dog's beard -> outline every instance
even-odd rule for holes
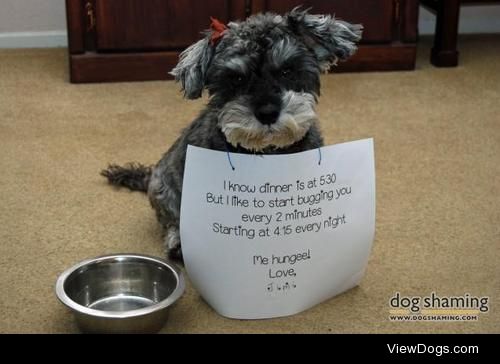
[[[315,110],[316,101],[315,96],[309,93],[302,92],[286,91],[282,96],[282,108],[280,114],[276,123],[269,125],[265,125],[259,122],[250,107],[248,97],[242,96],[233,101],[226,104],[219,114],[218,119],[218,123],[228,142],[235,147],[239,145],[248,150],[259,152],[269,147],[282,148],[289,146],[301,140],[313,124],[317,122],[317,116]]]

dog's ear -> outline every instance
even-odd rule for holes
[[[292,10],[286,17],[288,26],[295,35],[309,48],[314,52],[322,70],[326,71],[339,60],[345,60],[354,54],[357,49],[356,42],[360,41],[363,28],[361,24],[352,24],[336,19],[330,15],[317,15],[309,14],[307,10],[301,10],[299,7]]]
[[[169,73],[174,76],[176,81],[181,82],[185,97],[189,99],[195,99],[201,97],[205,82],[206,73],[212,59],[214,50],[211,44],[211,34],[207,34],[207,36],[189,47],[180,54],[178,65]]]

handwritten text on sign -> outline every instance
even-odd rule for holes
[[[186,268],[191,280],[200,293],[214,309],[224,316],[243,319],[267,318],[295,314],[358,284],[364,272],[372,245],[375,225],[375,176],[372,138],[321,148],[321,162],[318,150],[286,155],[254,155],[230,154],[235,170],[230,167],[226,153],[189,146],[186,160],[181,211],[181,240]]]

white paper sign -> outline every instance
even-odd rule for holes
[[[188,146],[183,186],[180,227],[182,247],[186,270],[194,286],[206,301],[222,316],[241,319],[260,319],[296,314],[357,285],[363,276],[371,250],[375,228],[375,176],[373,140],[367,139],[289,155],[256,155],[232,154]]]

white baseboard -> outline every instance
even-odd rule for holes
[[[460,23],[459,30],[459,34],[479,34],[500,33],[500,21],[484,22],[486,21],[478,21],[474,19],[469,20],[471,21],[461,20]],[[425,19],[419,22],[419,33],[423,35],[433,35],[435,32],[435,28],[436,24],[435,21]]]
[[[67,46],[67,31],[43,31],[41,32],[12,32],[0,33],[0,48],[42,48],[65,47]]]

